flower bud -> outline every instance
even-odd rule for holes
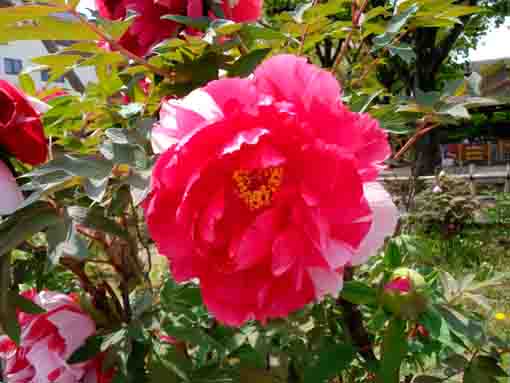
[[[426,282],[422,275],[413,270],[405,268],[398,268],[392,275],[390,281],[385,286],[381,298],[381,303],[386,310],[403,319],[417,319],[419,315],[425,311],[427,306],[428,300],[425,292]]]

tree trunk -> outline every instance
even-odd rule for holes
[[[418,28],[416,31],[415,42],[416,56],[417,54],[416,65],[416,70],[414,76],[414,92],[415,96],[418,89],[424,92],[433,91],[436,85],[436,78],[440,65],[437,67],[437,53],[435,43],[437,32],[437,28]],[[433,174],[436,167],[440,163],[439,148],[439,136],[438,131],[433,130],[420,138],[416,144],[415,148],[416,152],[416,175],[419,176]]]

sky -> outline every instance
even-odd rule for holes
[[[503,58],[510,58],[510,17],[507,17],[505,23],[498,28],[489,32],[478,46],[477,49],[470,52],[470,57],[471,61],[476,61]]]
[[[476,50],[472,50],[470,53],[470,61],[476,61],[510,57],[510,17],[507,17],[505,23],[497,29],[490,31],[485,37],[479,45]],[[91,9],[95,9],[95,0],[81,0],[78,9],[84,12],[87,8]]]

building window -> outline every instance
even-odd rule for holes
[[[49,70],[44,70],[42,71],[41,72],[41,80],[45,82],[47,82],[51,76]],[[60,77],[53,82],[60,83],[64,83],[65,81],[65,80],[64,76],[62,76]]]
[[[22,70],[23,66],[22,60],[9,58],[4,58],[4,62],[5,72],[6,74],[15,75],[19,74]]]

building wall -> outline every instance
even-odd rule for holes
[[[22,60],[23,69],[25,69],[36,65],[31,62],[31,58],[47,55],[49,54],[45,48],[41,41],[17,41],[4,45],[0,45],[0,78],[8,81],[16,85],[18,81],[17,75],[6,74],[6,67],[5,58]],[[75,71],[84,84],[96,81],[96,77],[93,68],[89,67],[84,68],[78,68]],[[30,73],[38,89],[42,88],[47,84],[42,78],[42,73],[41,71]],[[66,80],[62,83],[54,83],[50,86],[59,86],[70,90],[72,89]]]

